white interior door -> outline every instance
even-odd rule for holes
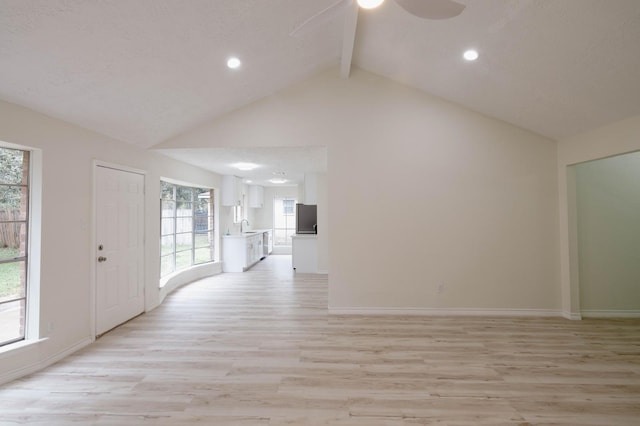
[[[96,336],[101,334],[144,312],[144,257],[143,235],[144,213],[144,175],[100,166],[96,166],[96,234],[97,238],[96,297]]]

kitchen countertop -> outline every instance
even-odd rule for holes
[[[295,234],[291,236],[293,237],[291,238],[317,238],[317,234]]]
[[[261,234],[263,234],[266,232],[270,232],[273,230],[271,229],[257,229],[255,230],[251,230],[242,234],[238,233],[228,235],[226,234],[223,235],[224,238],[245,238]]]

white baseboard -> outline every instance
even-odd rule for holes
[[[581,313],[583,318],[640,318],[640,310],[583,310]]]
[[[562,316],[566,319],[571,320],[582,320],[582,316],[580,313],[566,312],[562,312]]]
[[[68,348],[60,352],[34,363],[5,373],[0,376],[0,385],[7,383],[38,371],[55,363],[75,352],[92,343],[93,339],[90,337],[86,337]]]
[[[473,309],[425,308],[333,308],[329,307],[329,315],[404,315],[427,316],[476,316],[521,317],[561,317],[563,312],[555,310],[519,309]]]

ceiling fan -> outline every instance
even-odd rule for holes
[[[453,0],[393,0],[407,12],[420,18],[436,20],[452,18],[462,13],[466,6]],[[365,9],[372,9],[382,4],[385,0],[338,0],[324,9],[316,13],[294,28],[290,33],[291,36],[298,36],[306,26],[313,26],[328,18],[335,13],[343,9],[353,5],[356,1],[359,7]]]

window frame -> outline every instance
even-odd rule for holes
[[[23,263],[20,274],[24,273],[24,276],[20,278],[21,296],[0,300],[0,307],[17,302],[22,302],[19,308],[21,312],[19,328],[20,332],[18,336],[0,342],[0,347],[5,347],[9,345],[24,341],[30,338],[29,327],[29,321],[31,306],[36,304],[30,302],[31,297],[30,280],[30,258],[31,218],[31,207],[33,162],[33,151],[20,147],[6,146],[0,143],[0,149],[22,152],[23,163],[22,170],[22,180],[18,183],[10,183],[0,182],[0,188],[21,188],[21,197],[19,215],[22,219],[0,220],[0,225],[24,224],[24,235],[20,231],[18,238],[24,241],[19,241],[18,255],[10,258],[0,259],[0,265],[5,265],[13,263]],[[24,253],[19,252],[23,247]]]
[[[161,178],[160,188],[160,278],[164,279],[174,273],[185,270],[191,267],[216,261],[215,202],[215,189],[211,188],[177,183]],[[207,229],[203,230],[197,228],[202,219],[198,213],[201,198],[209,198],[206,219]],[[209,249],[210,253],[209,259],[204,261],[197,261],[197,250],[202,251],[202,249]],[[210,244],[206,246],[197,246],[197,235],[208,235]],[[166,251],[163,245],[163,238],[172,237],[172,247],[170,252]],[[178,227],[178,223],[188,218],[191,222],[189,231]],[[180,213],[179,204],[189,205],[190,214]],[[178,192],[185,193],[187,189],[190,194],[190,199],[178,199]],[[168,257],[171,261],[168,272],[163,269],[164,262]],[[165,191],[167,187],[171,188],[172,198],[165,198]],[[186,258],[178,256],[189,251],[188,264],[183,263]],[[166,222],[171,222],[171,232],[164,232]],[[172,203],[172,209],[165,209],[165,203]],[[186,237],[190,242],[185,244],[181,237]],[[201,197],[201,194],[209,193],[209,197]],[[170,210],[170,215],[164,214]],[[179,241],[183,244],[178,245]]]

